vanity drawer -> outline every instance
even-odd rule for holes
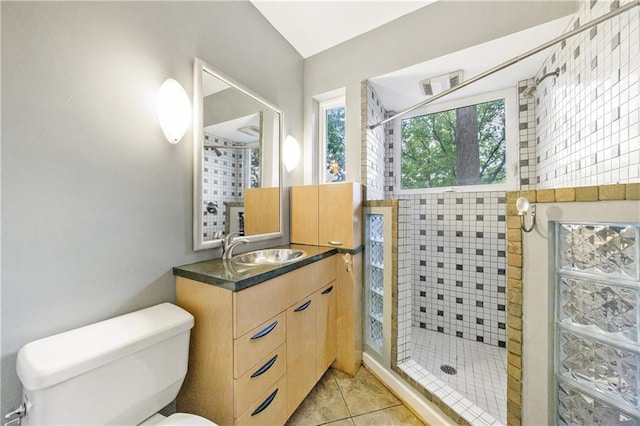
[[[233,293],[234,301],[234,338],[242,336],[261,323],[284,311],[294,303],[316,291],[320,288],[334,280],[336,276],[336,256],[331,256],[249,288]]]
[[[236,425],[241,426],[280,426],[284,424],[287,419],[286,414],[286,374],[272,387],[266,392],[236,421]]]
[[[238,379],[236,379],[234,388],[235,394],[235,417],[239,417],[272,386],[279,378],[283,376],[286,370],[286,344],[282,344],[279,348],[269,354]]]
[[[251,330],[241,337],[235,340],[234,345],[234,378],[237,379],[244,375],[249,369],[285,342],[286,330],[286,312],[283,312],[278,315],[268,320]]]

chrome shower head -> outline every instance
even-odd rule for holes
[[[212,146],[204,146],[205,151],[206,150],[210,150],[213,151],[216,155],[217,157],[222,156],[222,152],[216,147]]]
[[[522,92],[522,97],[529,98],[533,98],[537,90],[538,85],[547,78],[553,76],[558,77],[560,73],[560,68],[556,68],[553,72],[548,73],[537,79]]]

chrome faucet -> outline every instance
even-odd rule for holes
[[[233,256],[233,249],[237,246],[241,244],[248,244],[250,241],[246,239],[233,239],[242,234],[235,232],[231,233],[224,238],[222,242],[222,246],[223,250],[222,259],[227,260],[231,259]]]

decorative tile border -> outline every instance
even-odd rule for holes
[[[574,187],[551,189],[528,190],[507,192],[507,291],[507,360],[508,364],[507,373],[507,425],[512,426],[518,426],[522,424],[521,418],[522,396],[522,345],[523,339],[522,328],[523,292],[522,269],[524,261],[522,254],[522,232],[520,228],[520,222],[514,202],[520,197],[525,197],[532,203],[577,202],[596,202],[620,200],[640,200],[640,183],[632,183],[582,187]]]

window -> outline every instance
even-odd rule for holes
[[[513,121],[517,116],[509,112],[515,103],[513,90],[506,90],[429,107],[412,116],[398,119],[396,132],[400,135],[399,151],[397,156],[400,160],[400,190],[407,190],[450,187],[467,187],[471,190],[496,189],[508,189],[511,185],[512,177],[508,170],[508,160],[511,149],[510,143],[517,134],[513,130]]]
[[[345,165],[345,97],[341,97],[324,101],[319,103],[319,125],[320,145],[321,149],[320,160],[321,182],[338,182],[345,181],[345,174],[346,170]]]

